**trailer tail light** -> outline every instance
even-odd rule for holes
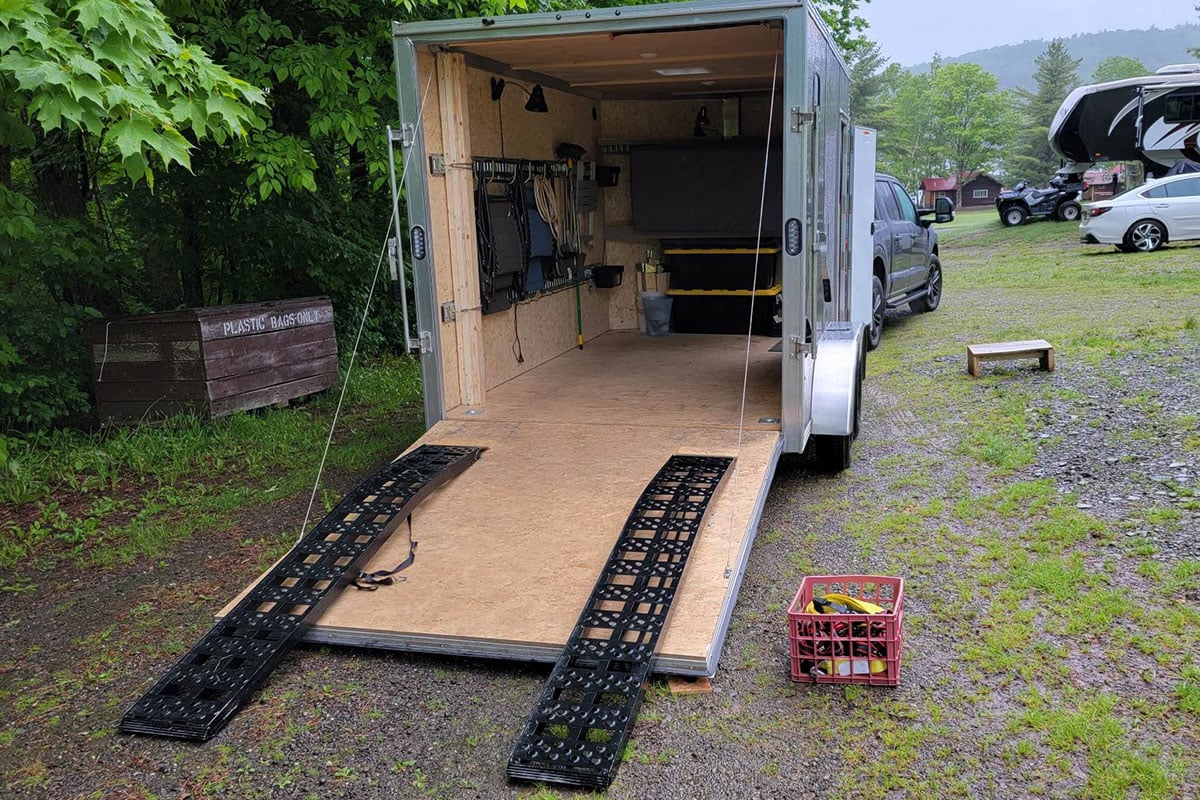
[[[412,227],[410,234],[410,250],[414,259],[419,260],[425,259],[427,254],[426,243],[426,234],[424,228],[418,225]]]
[[[794,218],[789,218],[785,225],[785,248],[788,255],[793,256],[799,255],[802,248],[802,232],[801,225],[798,219]]]
[[[1111,210],[1112,210],[1112,206],[1095,206],[1090,209],[1089,216],[1093,218],[1101,216]]]

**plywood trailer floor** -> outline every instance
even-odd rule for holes
[[[745,429],[738,452],[738,424],[746,343],[745,337],[699,336],[648,337],[642,334],[610,332],[492,390],[481,407],[454,409],[419,440],[418,444],[471,444],[488,448],[478,463],[421,504],[411,520],[418,555],[399,583],[371,592],[346,591],[309,632],[306,641],[471,656],[553,662],[568,637],[634,503],[659,468],[674,454],[737,455],[736,469],[714,499],[691,556],[660,647],[656,672],[710,676],[714,670],[780,449],[779,354],[768,352],[775,339],[753,338]],[[370,569],[388,569],[406,558],[409,545],[401,527],[375,556]]]

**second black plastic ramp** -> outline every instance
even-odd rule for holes
[[[614,779],[641,703],[656,647],[680,584],[689,555],[708,508],[734,459],[726,457],[672,456],[649,483],[628,518],[583,611],[513,751],[506,772],[513,779],[550,782],[597,789],[607,787]]]

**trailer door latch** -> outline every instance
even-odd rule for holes
[[[795,133],[800,132],[804,125],[815,123],[815,112],[804,112],[800,107],[796,107],[791,110],[792,123],[791,121],[791,131]]]
[[[415,128],[413,124],[409,122],[403,122],[400,126],[399,130],[389,128],[389,132],[392,142],[399,142],[403,148],[411,147],[415,141]]]

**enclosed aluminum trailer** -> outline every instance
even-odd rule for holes
[[[870,133],[850,126],[847,69],[810,3],[768,1],[669,4],[394,25],[400,116],[391,136],[408,222],[393,257],[400,283],[410,269],[428,430],[418,443],[486,446],[480,462],[422,503],[411,520],[419,552],[403,583],[372,593],[344,593],[306,638],[315,641],[462,655],[552,661],[559,654],[638,495],[668,458],[681,454],[732,457],[735,466],[712,500],[657,651],[656,671],[692,675],[713,675],[774,470],[781,455],[810,449],[842,468],[858,425],[869,293],[874,154]],[[380,566],[404,560],[409,545],[398,535],[376,557]],[[657,313],[672,298],[676,331],[656,337]],[[852,252],[863,237],[869,264],[861,276],[852,267]],[[855,136],[871,145],[855,163]]]

